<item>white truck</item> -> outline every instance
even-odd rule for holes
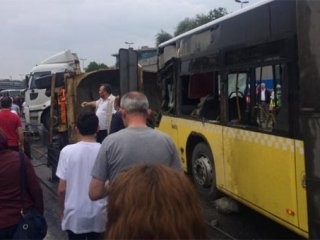
[[[80,64],[77,54],[73,53],[69,50],[65,50],[54,55],[46,59],[39,64],[32,68],[30,75],[26,77],[27,85],[27,89],[25,93],[25,102],[24,106],[25,120],[27,125],[39,125],[42,123],[47,130],[49,126],[50,108],[50,91],[46,91],[45,89],[37,89],[35,84],[35,80],[39,78],[47,75],[71,72],[72,73],[77,74],[81,73]]]

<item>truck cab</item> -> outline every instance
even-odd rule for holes
[[[36,80],[42,77],[54,74],[73,73],[81,73],[79,62],[78,54],[73,53],[72,54],[70,50],[66,50],[48,58],[32,69],[27,79],[27,89],[25,93],[25,102],[26,122],[27,125],[38,125],[42,123],[47,130],[49,127],[50,103],[51,105],[50,95],[50,91],[46,91],[46,89],[38,89],[35,84]]]

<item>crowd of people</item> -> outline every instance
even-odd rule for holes
[[[148,127],[147,122],[150,113],[148,100],[142,92],[129,92],[120,98],[112,95],[111,88],[107,83],[99,87],[100,100],[80,103],[82,107],[95,107],[97,111],[82,113],[77,117],[76,128],[79,138],[77,143],[67,145],[61,150],[56,174],[59,179],[58,190],[58,197],[61,208],[61,229],[67,232],[69,239],[148,239],[207,238],[206,226],[201,203],[191,183],[183,172],[177,150],[171,138],[165,134]],[[19,214],[19,180],[14,176],[18,176],[19,167],[18,152],[22,145],[19,136],[21,124],[16,118],[10,115],[16,122],[15,142],[11,140],[11,135],[5,131],[0,131],[0,239],[10,239],[13,235],[18,222]],[[41,188],[37,180],[29,158],[25,157],[27,171],[29,197],[26,205],[35,207],[43,213],[43,200]],[[1,120],[11,114],[10,104],[3,100],[5,116],[0,119],[0,128],[8,128]]]
[[[7,97],[11,98],[12,102],[11,109],[11,111],[21,117],[23,114],[23,107],[24,97],[20,96],[16,96],[10,97],[12,96],[0,94],[0,109],[2,108],[1,105],[1,100],[6,97]]]

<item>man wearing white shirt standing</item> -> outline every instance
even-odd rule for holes
[[[114,113],[114,103],[115,97],[116,96],[112,95],[111,86],[108,84],[102,84],[99,88],[99,94],[100,98],[96,101],[86,102],[82,102],[81,105],[83,107],[89,106],[91,107],[95,107],[96,111],[96,114],[99,120],[99,131],[98,131],[96,136],[97,142],[101,143],[108,134],[110,127],[113,111]]]

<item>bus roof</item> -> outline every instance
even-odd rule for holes
[[[159,47],[160,48],[164,47],[173,43],[180,39],[184,38],[185,37],[202,31],[208,28],[209,27],[226,20],[237,16],[250,11],[254,9],[263,5],[265,5],[271,2],[278,1],[276,0],[263,0],[261,1],[245,8],[246,9],[241,9],[226,15],[222,17],[207,23],[196,28],[181,34],[165,42],[160,44]]]

